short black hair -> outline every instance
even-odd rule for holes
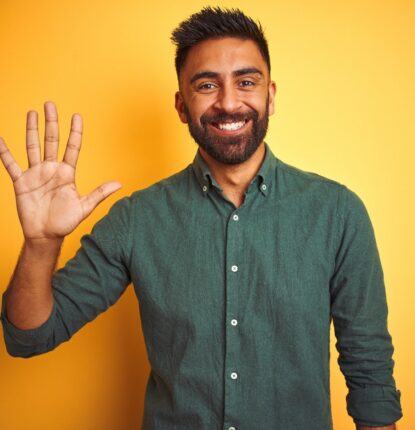
[[[222,9],[219,7],[205,7],[200,12],[193,14],[187,19],[179,24],[179,26],[172,32],[171,39],[176,46],[175,66],[178,78],[181,69],[185,62],[189,51],[192,47],[205,40],[226,37],[233,37],[252,40],[258,47],[267,65],[269,73],[271,69],[269,50],[262,26],[251,18],[247,16],[239,9]]]

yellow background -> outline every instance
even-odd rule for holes
[[[414,344],[414,197],[415,29],[415,2],[411,0],[286,1],[240,0],[219,3],[223,6],[237,6],[262,22],[270,44],[273,76],[278,86],[276,113],[271,120],[267,139],[278,158],[305,170],[314,171],[348,185],[364,200],[374,225],[386,279],[390,314],[389,324],[396,350],[395,378],[401,391],[405,416],[398,427],[403,430],[415,429]],[[77,176],[80,192],[85,193],[104,181],[115,178],[123,183],[123,189],[100,206],[65,242],[60,265],[74,254],[80,239],[117,199],[179,170],[192,161],[196,147],[179,121],[173,106],[176,80],[173,64],[174,49],[169,40],[170,32],[180,21],[206,4],[200,1],[165,2],[82,0],[0,0],[0,132],[22,166],[26,165],[24,142],[25,112],[31,108],[42,112],[43,101],[50,99],[57,103],[61,122],[62,141],[66,140],[71,112],[81,112],[85,123],[84,141]],[[140,427],[148,365],[140,327],[137,301],[130,286],[118,303],[53,352],[27,360],[8,357],[3,342],[0,346],[0,429],[5,430],[96,430],[134,430]],[[22,237],[15,209],[13,188],[3,168],[0,172],[0,230],[1,292],[6,288],[22,243]],[[336,364],[337,352],[332,348],[332,404],[335,430],[347,430],[355,427],[345,411],[345,384]]]

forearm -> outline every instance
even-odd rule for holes
[[[49,240],[26,241],[24,245],[11,281],[8,288],[7,293],[6,310],[9,321],[16,327],[23,330],[37,328],[48,319],[52,311],[53,306],[52,277],[55,270],[62,243],[62,239]]]

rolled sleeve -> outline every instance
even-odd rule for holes
[[[402,417],[402,413],[400,405],[400,391],[393,387],[377,386],[371,386],[366,388],[351,391],[347,396],[347,408],[349,415],[353,417],[356,423],[363,426],[376,427],[386,426],[395,422]]]
[[[3,325],[6,347],[11,356],[29,357],[47,352],[55,348],[61,343],[70,339],[74,333],[87,323],[91,321],[117,301],[130,281],[128,265],[128,250],[131,237],[129,230],[129,224],[130,216],[128,199],[122,199],[113,206],[108,214],[95,225],[91,233],[84,236],[81,240],[81,246],[74,257],[68,261],[64,267],[54,273],[52,283],[54,302],[51,314],[43,324],[35,329],[23,330],[17,328],[11,324],[6,315],[6,302],[7,290],[3,295],[2,311],[1,318]]]
[[[402,417],[400,402],[400,393],[396,389],[393,373],[394,362],[392,358],[393,346],[387,326],[387,306],[383,274],[373,228],[365,206],[356,194],[344,187],[339,198],[339,218],[342,226],[336,258],[336,266],[331,282],[331,309],[337,341],[336,346],[339,353],[339,364],[349,390],[347,398],[347,409],[356,424],[370,426],[385,426],[395,422]]]
[[[7,350],[10,356],[27,358],[34,355],[38,355],[45,351],[50,349],[53,342],[52,337],[55,325],[56,309],[56,304],[54,303],[51,314],[47,320],[40,326],[33,329],[23,330],[14,326],[7,318],[6,305],[7,290],[3,293],[2,300],[1,319],[3,327],[3,333]]]

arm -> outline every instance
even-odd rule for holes
[[[13,182],[16,198],[17,209],[25,240],[22,252],[13,276],[7,290],[6,309],[9,321],[18,329],[27,330],[33,329],[41,325],[49,318],[53,307],[52,278],[62,243],[65,236],[73,231],[92,211],[102,200],[120,188],[120,184],[113,182],[104,184],[82,198],[78,193],[75,184],[75,170],[81,144],[82,130],[82,118],[78,115],[72,116],[71,129],[64,157],[62,162],[57,162],[58,146],[58,121],[56,107],[49,101],[45,106],[45,139],[44,160],[41,162],[40,146],[37,125],[37,115],[34,111],[27,114],[26,144],[29,166],[27,171],[23,173],[1,138],[0,141],[0,157]]]
[[[23,246],[15,271],[8,287],[7,304],[6,308],[9,321],[16,327],[23,329],[32,329],[41,325],[48,319],[52,311],[53,305],[52,282],[52,276],[55,269],[61,246],[62,240],[58,239],[54,240],[26,241]]]
[[[355,422],[358,429],[373,428],[395,428],[390,425],[403,416],[400,405],[400,392],[396,389],[393,373],[394,362],[392,356],[394,350],[387,326],[387,306],[383,274],[372,225],[365,207],[358,196],[344,187],[340,190],[339,201],[339,219],[340,225],[334,274],[331,281],[331,310],[337,341],[336,346],[339,352],[339,365],[345,377],[349,392],[347,396],[347,410]]]

